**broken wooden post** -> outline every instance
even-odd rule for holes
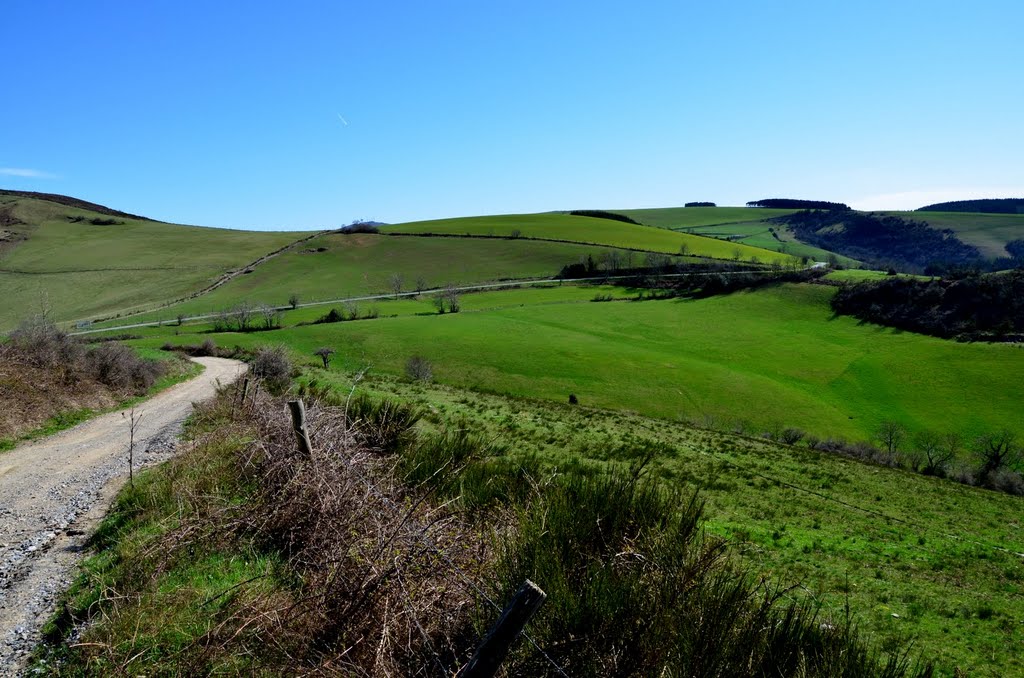
[[[288,402],[291,413],[293,427],[297,440],[300,451],[307,455],[312,455],[312,448],[305,422],[305,408],[302,399]]]
[[[514,643],[531,617],[535,614],[546,599],[546,594],[535,584],[527,579],[503,611],[501,615],[477,649],[473,657],[463,670],[458,674],[459,678],[493,678]]]

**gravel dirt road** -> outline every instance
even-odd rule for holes
[[[99,417],[51,437],[0,454],[0,676],[16,675],[39,638],[39,629],[52,613],[58,596],[67,587],[88,536],[106,512],[115,493],[127,479],[129,424],[120,410]],[[229,383],[245,372],[245,363],[221,358],[206,357],[194,359],[205,367],[203,373],[189,381],[177,385],[136,406],[136,415],[142,414],[135,432],[135,468],[162,461],[172,454],[181,425],[191,411],[193,403],[212,397],[218,383]]]

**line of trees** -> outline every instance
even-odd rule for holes
[[[231,308],[222,310],[216,314],[213,320],[213,332],[235,331],[242,332],[263,331],[279,328],[281,324],[281,311],[274,307],[264,303],[255,303],[247,301],[243,301]]]
[[[847,204],[834,202],[792,199],[784,199],[776,198],[774,199],[765,199],[750,201],[745,204],[749,207],[756,207],[780,209],[788,209],[842,211],[851,211],[851,209]]]
[[[581,216],[613,220],[632,224],[641,225],[637,221],[626,215],[600,210],[573,210],[568,213],[574,216]]]
[[[809,449],[836,454],[889,467],[900,468],[925,475],[949,479],[964,484],[1024,496],[1024,477],[1021,473],[1021,465],[1024,461],[1024,449],[1013,432],[1006,428],[989,432],[970,439],[957,432],[940,433],[926,430],[912,434],[904,425],[894,420],[884,420],[876,427],[872,441],[851,442],[835,438],[823,439],[809,435],[795,427],[762,435],[782,443],[795,445],[803,441]]]

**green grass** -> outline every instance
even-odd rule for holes
[[[349,235],[331,234],[314,239],[295,252],[289,252],[273,259],[202,297],[156,311],[100,324],[99,327],[157,320],[173,321],[178,314],[199,315],[219,312],[244,300],[284,306],[293,292],[304,303],[390,293],[392,275],[399,274],[403,277],[403,290],[414,291],[418,277],[429,287],[439,287],[451,283],[461,285],[483,284],[512,279],[553,277],[565,266],[591,256],[596,259],[613,249],[598,246],[538,241],[411,237],[394,237],[367,234]],[[625,262],[631,257],[640,266],[643,254],[620,251]],[[360,302],[364,309],[377,302]]]
[[[1024,670],[1018,647],[1019,612],[1024,604],[1024,563],[1012,553],[1024,553],[1024,537],[1018,525],[1022,499],[795,447],[701,429],[631,413],[606,411],[373,376],[361,382],[360,389],[420,405],[431,427],[470,427],[478,435],[501,444],[506,451],[506,463],[535,458],[568,474],[631,464],[648,450],[656,452],[649,471],[656,477],[681,488],[696,488],[707,503],[707,531],[730,540],[752,574],[769,577],[774,584],[803,586],[788,594],[822,604],[825,616],[841,616],[848,601],[857,624],[872,638],[889,648],[912,639],[915,650],[937,661],[941,675],[951,676],[957,666],[984,674],[1012,675]],[[303,379],[349,392],[349,375],[311,368]]]
[[[1024,670],[1021,657],[1009,640],[1016,634],[1017,612],[1024,603],[1024,566],[1019,558],[992,546],[1024,553],[1024,535],[1011,517],[1020,513],[1021,500],[944,481],[757,440],[691,428],[630,414],[604,412],[434,386],[408,385],[381,378],[366,388],[399,394],[429,409],[438,424],[471,421],[479,434],[502,441],[514,456],[535,455],[562,468],[627,464],[645,448],[659,450],[652,471],[669,482],[698,489],[708,504],[709,532],[732,540],[754,574],[766,574],[779,584],[799,583],[832,614],[840,613],[848,597],[857,621],[871,636],[885,642],[913,638],[916,648],[935,658],[948,676],[955,665],[1007,675]]]
[[[738,207],[690,208],[679,207],[675,208],[664,208],[617,210],[612,211],[628,216],[639,222],[660,228],[673,229],[703,227],[755,222],[793,213],[797,210],[781,209],[770,209]]]
[[[99,226],[87,222],[97,214],[40,200],[5,198],[5,202],[16,202],[15,215],[29,225],[19,227],[28,233],[28,239],[0,256],[0,284],[5,294],[0,306],[0,330],[11,329],[21,315],[48,306],[56,320],[68,320],[121,311],[184,295],[209,283],[228,270],[238,268],[305,235],[297,232],[252,232],[187,226],[118,218],[120,224]],[[85,221],[70,223],[67,216],[83,216]]]
[[[594,301],[596,297],[620,299],[634,299],[641,291],[615,286],[546,282],[526,287],[465,292],[460,295],[460,303],[463,311],[493,310],[526,306],[589,302]],[[324,303],[284,311],[281,316],[282,328],[313,323],[333,309],[346,313],[351,307],[358,311],[361,320],[367,320],[369,316],[380,318],[438,315],[433,293],[413,297],[385,298],[345,303]],[[142,315],[137,318],[100,323],[98,327],[151,318],[161,319],[166,323],[162,326],[142,327],[124,331],[115,329],[95,333],[95,336],[114,336],[124,333],[139,337],[160,337],[176,333],[194,334],[213,330],[213,321],[202,319],[187,321],[179,327],[169,312]]]
[[[970,436],[1006,426],[1024,435],[1018,404],[1024,400],[1024,354],[1015,346],[959,343],[863,324],[847,317],[833,317],[828,304],[833,288],[814,285],[788,285],[706,299],[632,302],[536,304],[433,316],[411,316],[295,328],[245,335],[153,335],[134,343],[155,347],[166,341],[195,344],[210,336],[224,346],[280,343],[309,358],[318,346],[331,346],[339,350],[333,365],[342,370],[366,366],[400,375],[410,354],[421,354],[433,362],[436,379],[462,387],[561,401],[574,392],[584,404],[633,411],[670,420],[708,421],[758,432],[794,425],[822,437],[869,438],[882,420],[896,419],[912,430],[960,431]]]
[[[1004,247],[1007,242],[1018,239],[1024,239],[1024,215],[967,213],[920,212],[886,212],[888,214],[915,221],[923,221],[938,229],[952,229],[961,240],[978,248],[985,257],[1005,257],[1009,254]]]
[[[436,234],[507,237],[518,231],[523,238],[536,238],[588,243],[662,253],[677,254],[684,245],[688,254],[723,259],[739,258],[746,261],[756,258],[763,262],[778,261],[783,264],[793,261],[790,257],[759,248],[750,247],[742,244],[721,242],[714,239],[674,232],[612,220],[553,213],[544,214],[502,215],[448,219],[400,224],[384,227],[384,231],[393,233]]]

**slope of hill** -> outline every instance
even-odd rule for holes
[[[9,195],[0,197],[0,209],[16,223],[17,236],[0,255],[0,284],[5,292],[0,304],[0,330],[10,329],[24,315],[48,308],[55,320],[70,320],[98,314],[111,314],[185,295],[209,285],[227,272],[238,269],[309,234],[286,232],[250,232],[169,224],[131,218],[111,210],[101,213],[46,200]]]
[[[977,264],[983,257],[978,249],[958,239],[954,232],[938,230],[920,221],[873,213],[833,210],[807,210],[775,218],[772,223],[788,227],[801,241],[868,262],[877,268],[894,267],[902,271],[919,272],[935,266],[963,266]]]
[[[644,254],[591,245],[521,239],[511,240],[480,238],[393,236],[370,234],[343,234],[333,233],[317,237],[273,259],[201,297],[133,317],[131,321],[173,320],[178,314],[195,315],[214,313],[228,309],[243,301],[284,306],[292,294],[297,295],[301,304],[393,292],[397,283],[403,291],[444,286],[449,284],[468,285],[527,278],[544,278],[556,276],[562,267],[591,257],[599,261],[605,253],[617,252],[624,263],[633,258],[640,264]]]
[[[1006,214],[947,212],[917,212],[885,212],[884,214],[926,223],[935,229],[942,230],[948,229],[954,232],[958,238],[967,244],[976,247],[984,257],[991,259],[1009,256],[1005,247],[1008,242],[1024,239],[1024,214]]]
[[[674,232],[612,220],[556,213],[541,214],[503,215],[447,219],[392,225],[381,229],[385,233],[424,234],[539,239],[600,245],[646,251],[677,254],[684,248],[687,254],[725,259],[759,260],[763,262],[776,261],[780,263],[796,262],[794,258],[775,252],[738,243],[728,243],[700,236]]]
[[[771,219],[791,215],[797,210],[747,207],[693,207],[687,208],[661,208],[618,211],[647,225],[749,245],[815,261],[827,261],[834,257],[839,264],[850,267],[860,266],[861,261],[799,241],[790,230],[778,224],[769,223]]]

